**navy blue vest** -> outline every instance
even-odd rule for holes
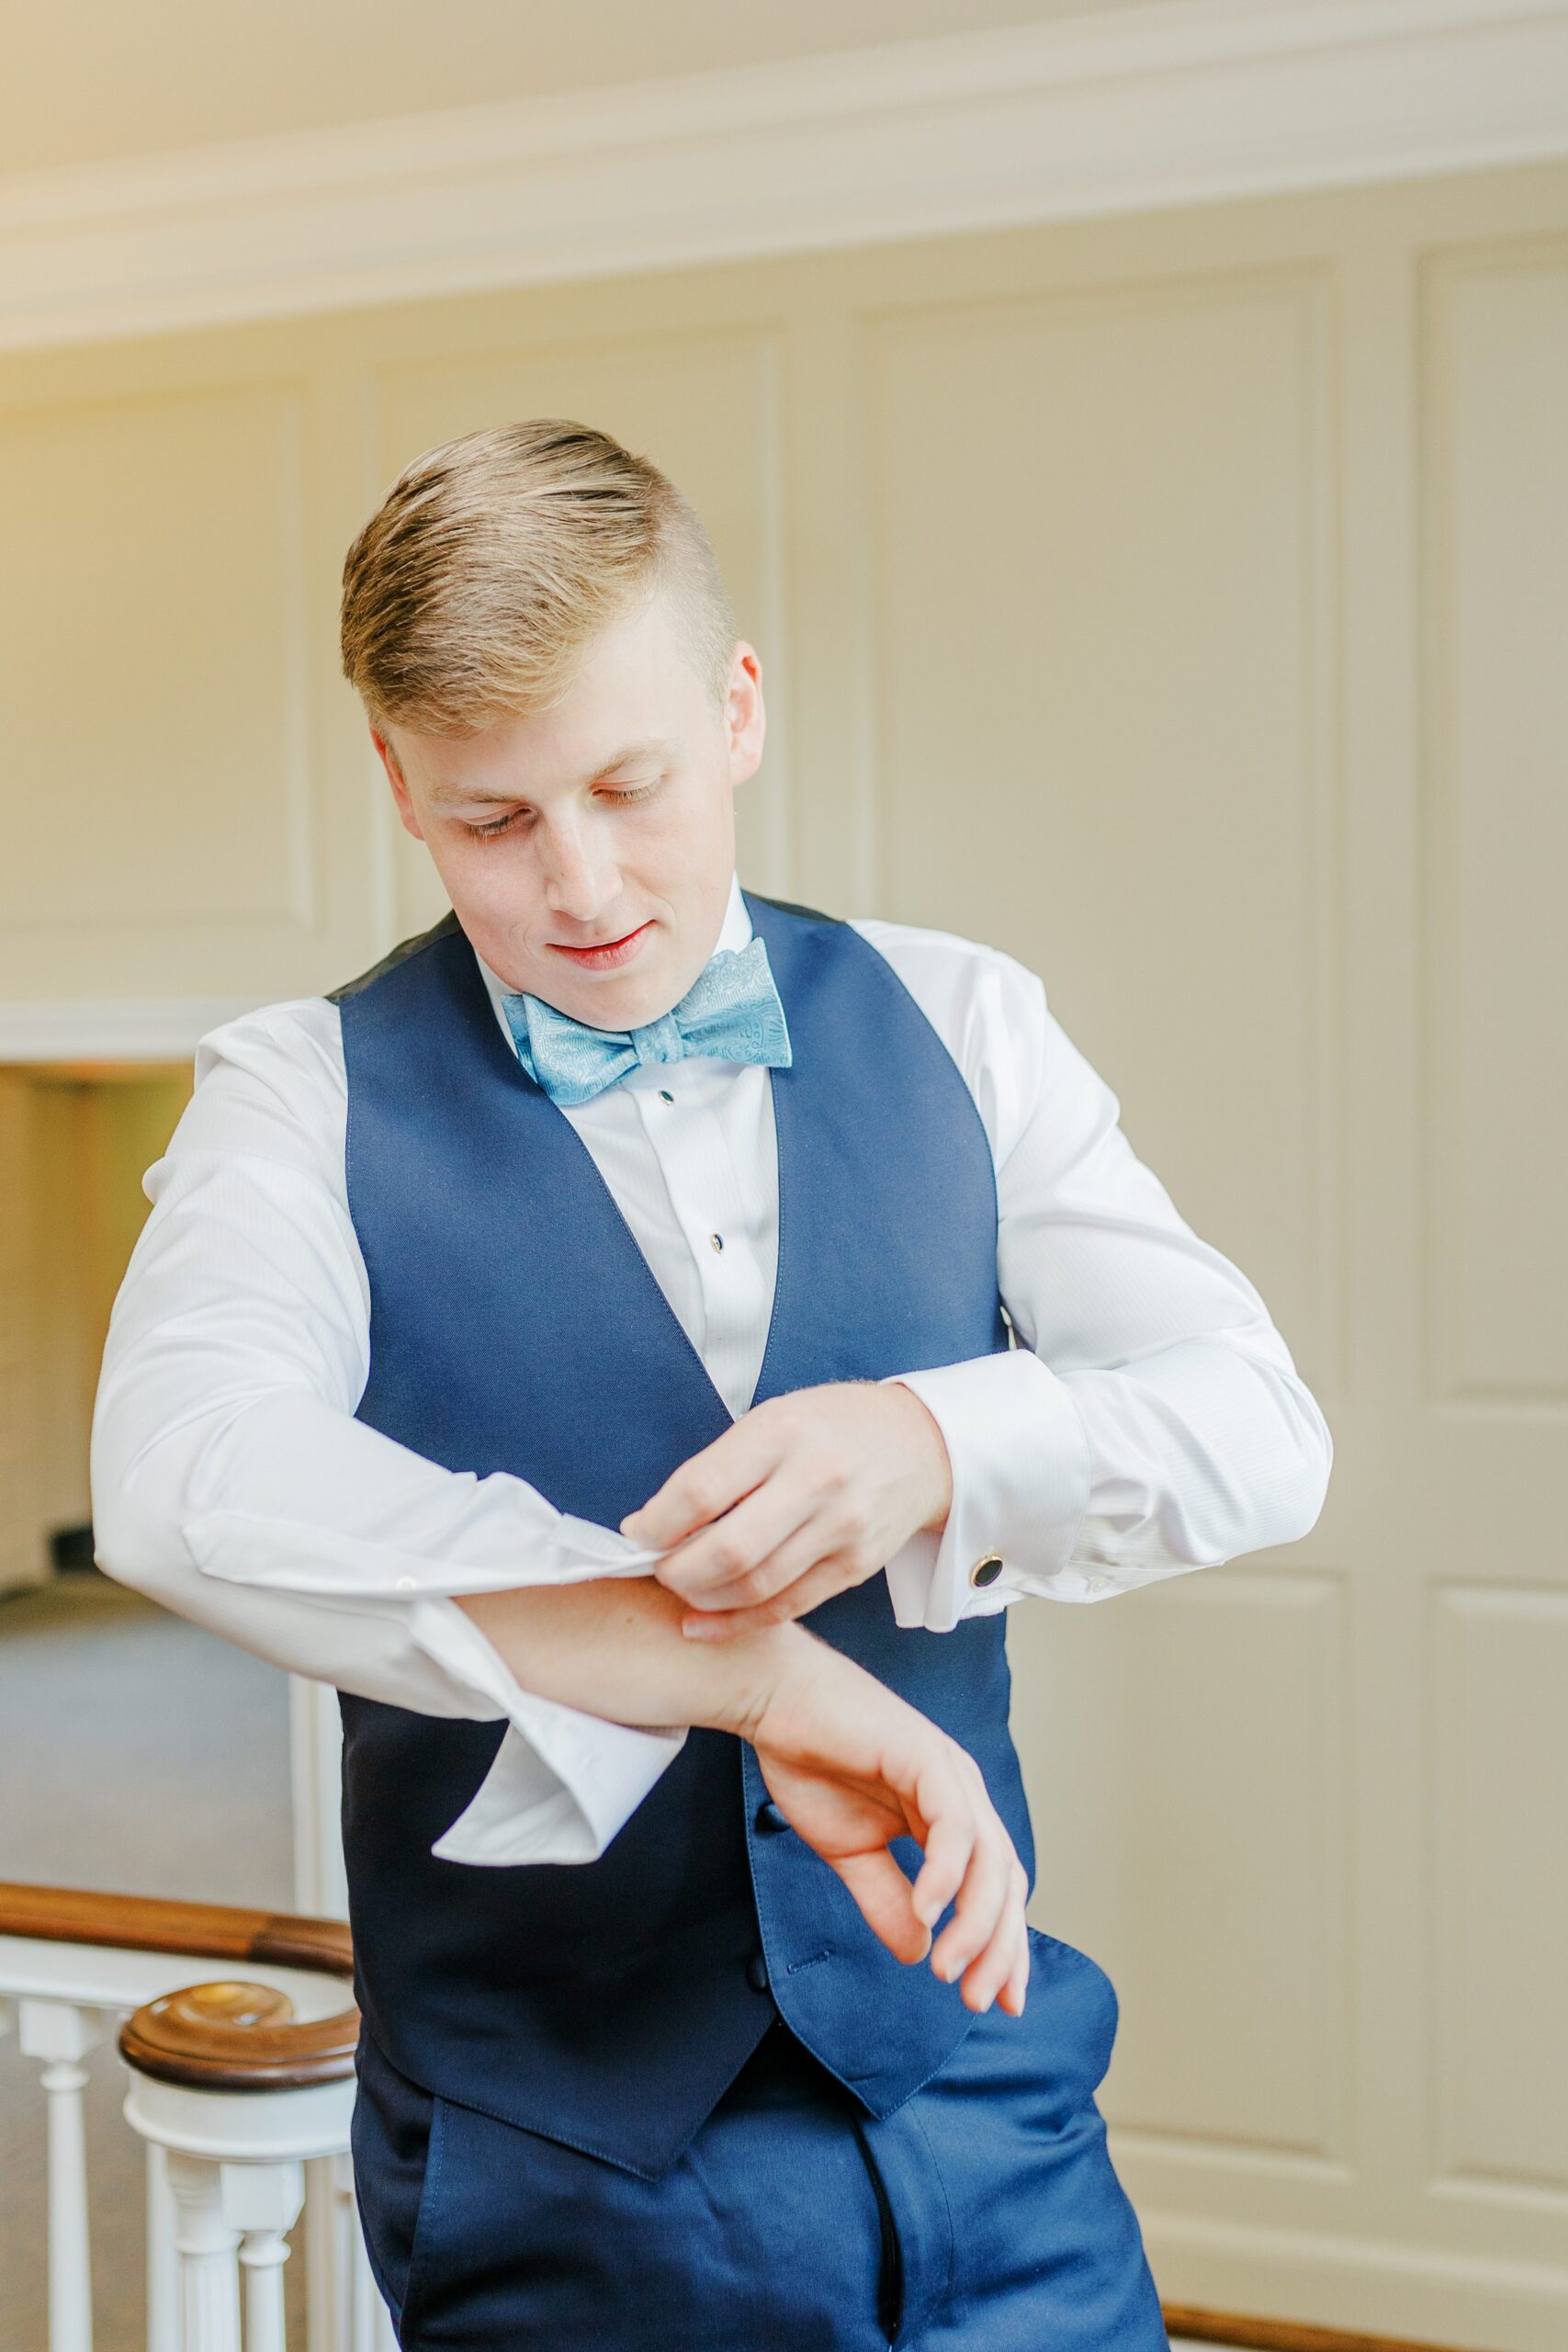
[[[731,1736],[698,1729],[603,1856],[590,1864],[482,1868],[435,1860],[429,1849],[474,1797],[504,1736],[503,1723],[438,1719],[343,1692],[344,1837],[358,1997],[369,2030],[397,2067],[428,2089],[653,2177],[672,2163],[777,2014],[876,2116],[890,2112],[943,2064],[973,2021],[955,1987],[895,1960],[867,1929],[838,1879],[769,1808],[753,1749]],[[511,1052],[466,937],[451,917],[339,994],[348,1087],[347,1196],[371,1286],[371,1367],[358,1418],[447,1469],[523,1476],[562,1510],[613,1527],[731,1420],[580,1137]],[[756,1401],[820,1382],[886,1375],[966,1360],[1006,1345],[996,1282],[996,1192],[988,1143],[968,1089],[945,1046],[886,961],[847,923],[746,894],[790,1024],[794,1067],[773,1072],[780,1203],[777,1287]],[[881,1576],[817,1609],[807,1623],[953,1734],[975,1757],[1031,1873],[1029,1819],[1009,1727],[1004,1615],[977,1618],[942,1636],[897,1627]],[[912,1876],[919,1850],[908,1839],[893,1849]]]

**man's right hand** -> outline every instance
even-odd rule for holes
[[[805,1841],[838,1874],[875,1934],[898,1959],[913,1965],[927,1957],[944,1982],[959,1979],[966,2006],[1021,2013],[1029,1966],[1024,1873],[974,1760],[953,1739],[863,1669],[795,1623],[744,1630],[721,1642],[686,1640],[680,1630],[686,1604],[652,1577],[632,1577],[457,1596],[457,1606],[479,1626],[524,1688],[617,1723],[649,1726],[709,1725],[750,1740],[773,1797]],[[888,1848],[908,1834],[924,1848],[924,1864],[911,1885]],[[931,1927],[951,1901],[955,1912],[932,1947]]]
[[[840,1878],[876,1936],[901,1962],[916,1964],[930,1952],[933,1972],[946,1983],[961,1978],[961,1998],[977,2013],[998,1999],[1008,2014],[1021,2015],[1029,1970],[1025,1873],[973,1758],[938,1726],[828,1645],[793,1627],[761,1711],[745,1727],[771,1794],[797,1832]],[[912,1834],[924,1849],[924,1863],[912,1884],[889,1849],[894,1838]],[[955,1911],[932,1948],[931,1926],[951,1900]]]

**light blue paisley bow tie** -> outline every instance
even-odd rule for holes
[[[576,1105],[590,1100],[641,1064],[676,1062],[689,1056],[708,1056],[788,1068],[792,1056],[786,1023],[761,938],[754,936],[742,951],[719,950],[670,1012],[628,1032],[605,1030],[578,1022],[535,995],[508,993],[502,1003],[523,1067],[558,1105]]]

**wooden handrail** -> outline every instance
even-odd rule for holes
[[[222,2091],[278,2090],[347,2079],[353,2074],[360,2016],[354,2006],[318,2021],[299,2021],[287,1994],[239,1981],[225,1980],[189,1987],[157,1998],[135,2011],[121,2029],[118,2045],[126,2062],[146,2076],[187,2086]]]
[[[349,1927],[342,1921],[240,1907],[0,1882],[0,1935],[237,1961],[251,1960],[348,1976],[354,1972]]]
[[[299,2021],[286,1993],[227,1978],[159,1996],[138,2009],[122,2027],[118,2044],[128,2064],[155,2079],[211,2090],[277,2090],[346,2079],[353,2072],[360,2017],[353,2004],[326,2018]],[[294,1967],[344,1977],[354,1973],[349,1928],[341,1921],[239,1907],[0,1882],[0,1936]]]

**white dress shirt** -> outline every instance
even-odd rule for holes
[[[479,1865],[594,1858],[676,1754],[685,1735],[616,1725],[524,1690],[451,1595],[649,1570],[658,1555],[557,1509],[518,1476],[447,1472],[353,1418],[368,1376],[370,1295],[344,1189],[346,1086],[337,1008],[312,997],[265,1008],[210,1033],[197,1049],[195,1095],[144,1186],[152,1206],[114,1308],[94,1419],[93,1484],[98,1560],[108,1573],[282,1667],[415,1712],[508,1723],[486,1781],[432,1850]],[[942,933],[865,919],[853,926],[886,957],[953,1055],[978,1109],[998,1173],[999,1291],[1019,1343],[1003,1353],[902,1376],[939,1421],[952,1463],[953,1503],[942,1535],[917,1534],[886,1567],[897,1623],[941,1631],[1026,1594],[1089,1601],[1304,1534],[1319,1515],[1333,1453],[1328,1429],[1258,1293],[1237,1268],[1194,1234],[1119,1129],[1120,1102],[1055,1022],[1041,980],[1000,951]],[[587,1103],[566,1110],[732,1415],[746,1411],[761,1368],[774,1288],[777,1240],[776,1148],[769,1072],[760,1066],[696,1057],[639,1068]],[[717,947],[743,947],[752,926],[736,881]],[[1004,1562],[1001,1578],[977,1589],[970,1571],[989,1554]],[[503,983],[480,963],[503,1034]],[[508,1246],[503,1202],[498,1202],[494,1248]]]

